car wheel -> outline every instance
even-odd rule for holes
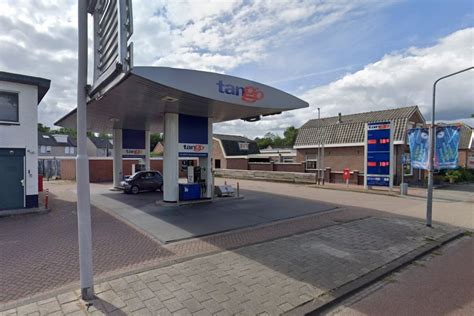
[[[133,194],[138,194],[140,191],[138,186],[134,185],[133,187],[132,185],[130,192]]]

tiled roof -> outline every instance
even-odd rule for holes
[[[253,154],[259,154],[260,152],[257,144],[255,141],[242,136],[235,135],[213,134],[213,137],[219,139],[222,144],[224,152],[226,156],[237,156]],[[243,142],[249,143],[248,150],[241,150],[238,144]]]
[[[38,145],[43,146],[58,146],[62,147],[66,146],[77,147],[77,143],[75,138],[73,136],[69,135],[65,135],[63,136],[67,136],[67,142],[60,142],[54,137],[58,135],[53,134],[38,132]]]
[[[401,108],[345,115],[341,115],[341,123],[338,116],[311,120],[304,124],[299,130],[295,146],[317,146],[319,143],[319,138],[322,134],[323,140],[325,145],[347,144],[356,143],[363,143],[365,137],[364,132],[366,123],[386,121],[391,121],[394,126],[394,141],[404,141],[407,127],[408,120],[412,117],[414,113],[419,111],[417,106],[410,106]]]
[[[94,136],[90,136],[89,138],[91,141],[96,147],[97,148],[101,148],[106,149],[104,148],[113,149],[113,145],[108,138],[103,138]]]

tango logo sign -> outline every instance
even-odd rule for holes
[[[204,150],[205,150],[206,147],[202,145],[199,144],[195,145],[188,145],[186,144],[183,146],[185,150],[191,150],[195,152],[200,152]]]
[[[242,100],[249,103],[253,103],[264,98],[264,94],[259,88],[251,86],[241,87],[230,84],[225,84],[221,79],[217,84],[219,93],[227,94],[236,96],[240,96]]]

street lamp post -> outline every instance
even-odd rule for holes
[[[432,211],[433,189],[433,183],[434,163],[435,131],[436,133],[435,118],[435,107],[436,87],[437,83],[442,80],[449,77],[474,69],[474,67],[471,67],[455,72],[439,78],[434,82],[433,87],[432,107],[431,120],[429,149],[428,164],[429,169],[428,180],[427,198],[426,221],[426,226],[431,227],[432,225]]]

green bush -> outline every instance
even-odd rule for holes
[[[445,180],[450,182],[451,183],[474,181],[474,174],[472,170],[467,169],[463,168],[459,168],[459,169],[450,170],[446,172],[445,179]]]

